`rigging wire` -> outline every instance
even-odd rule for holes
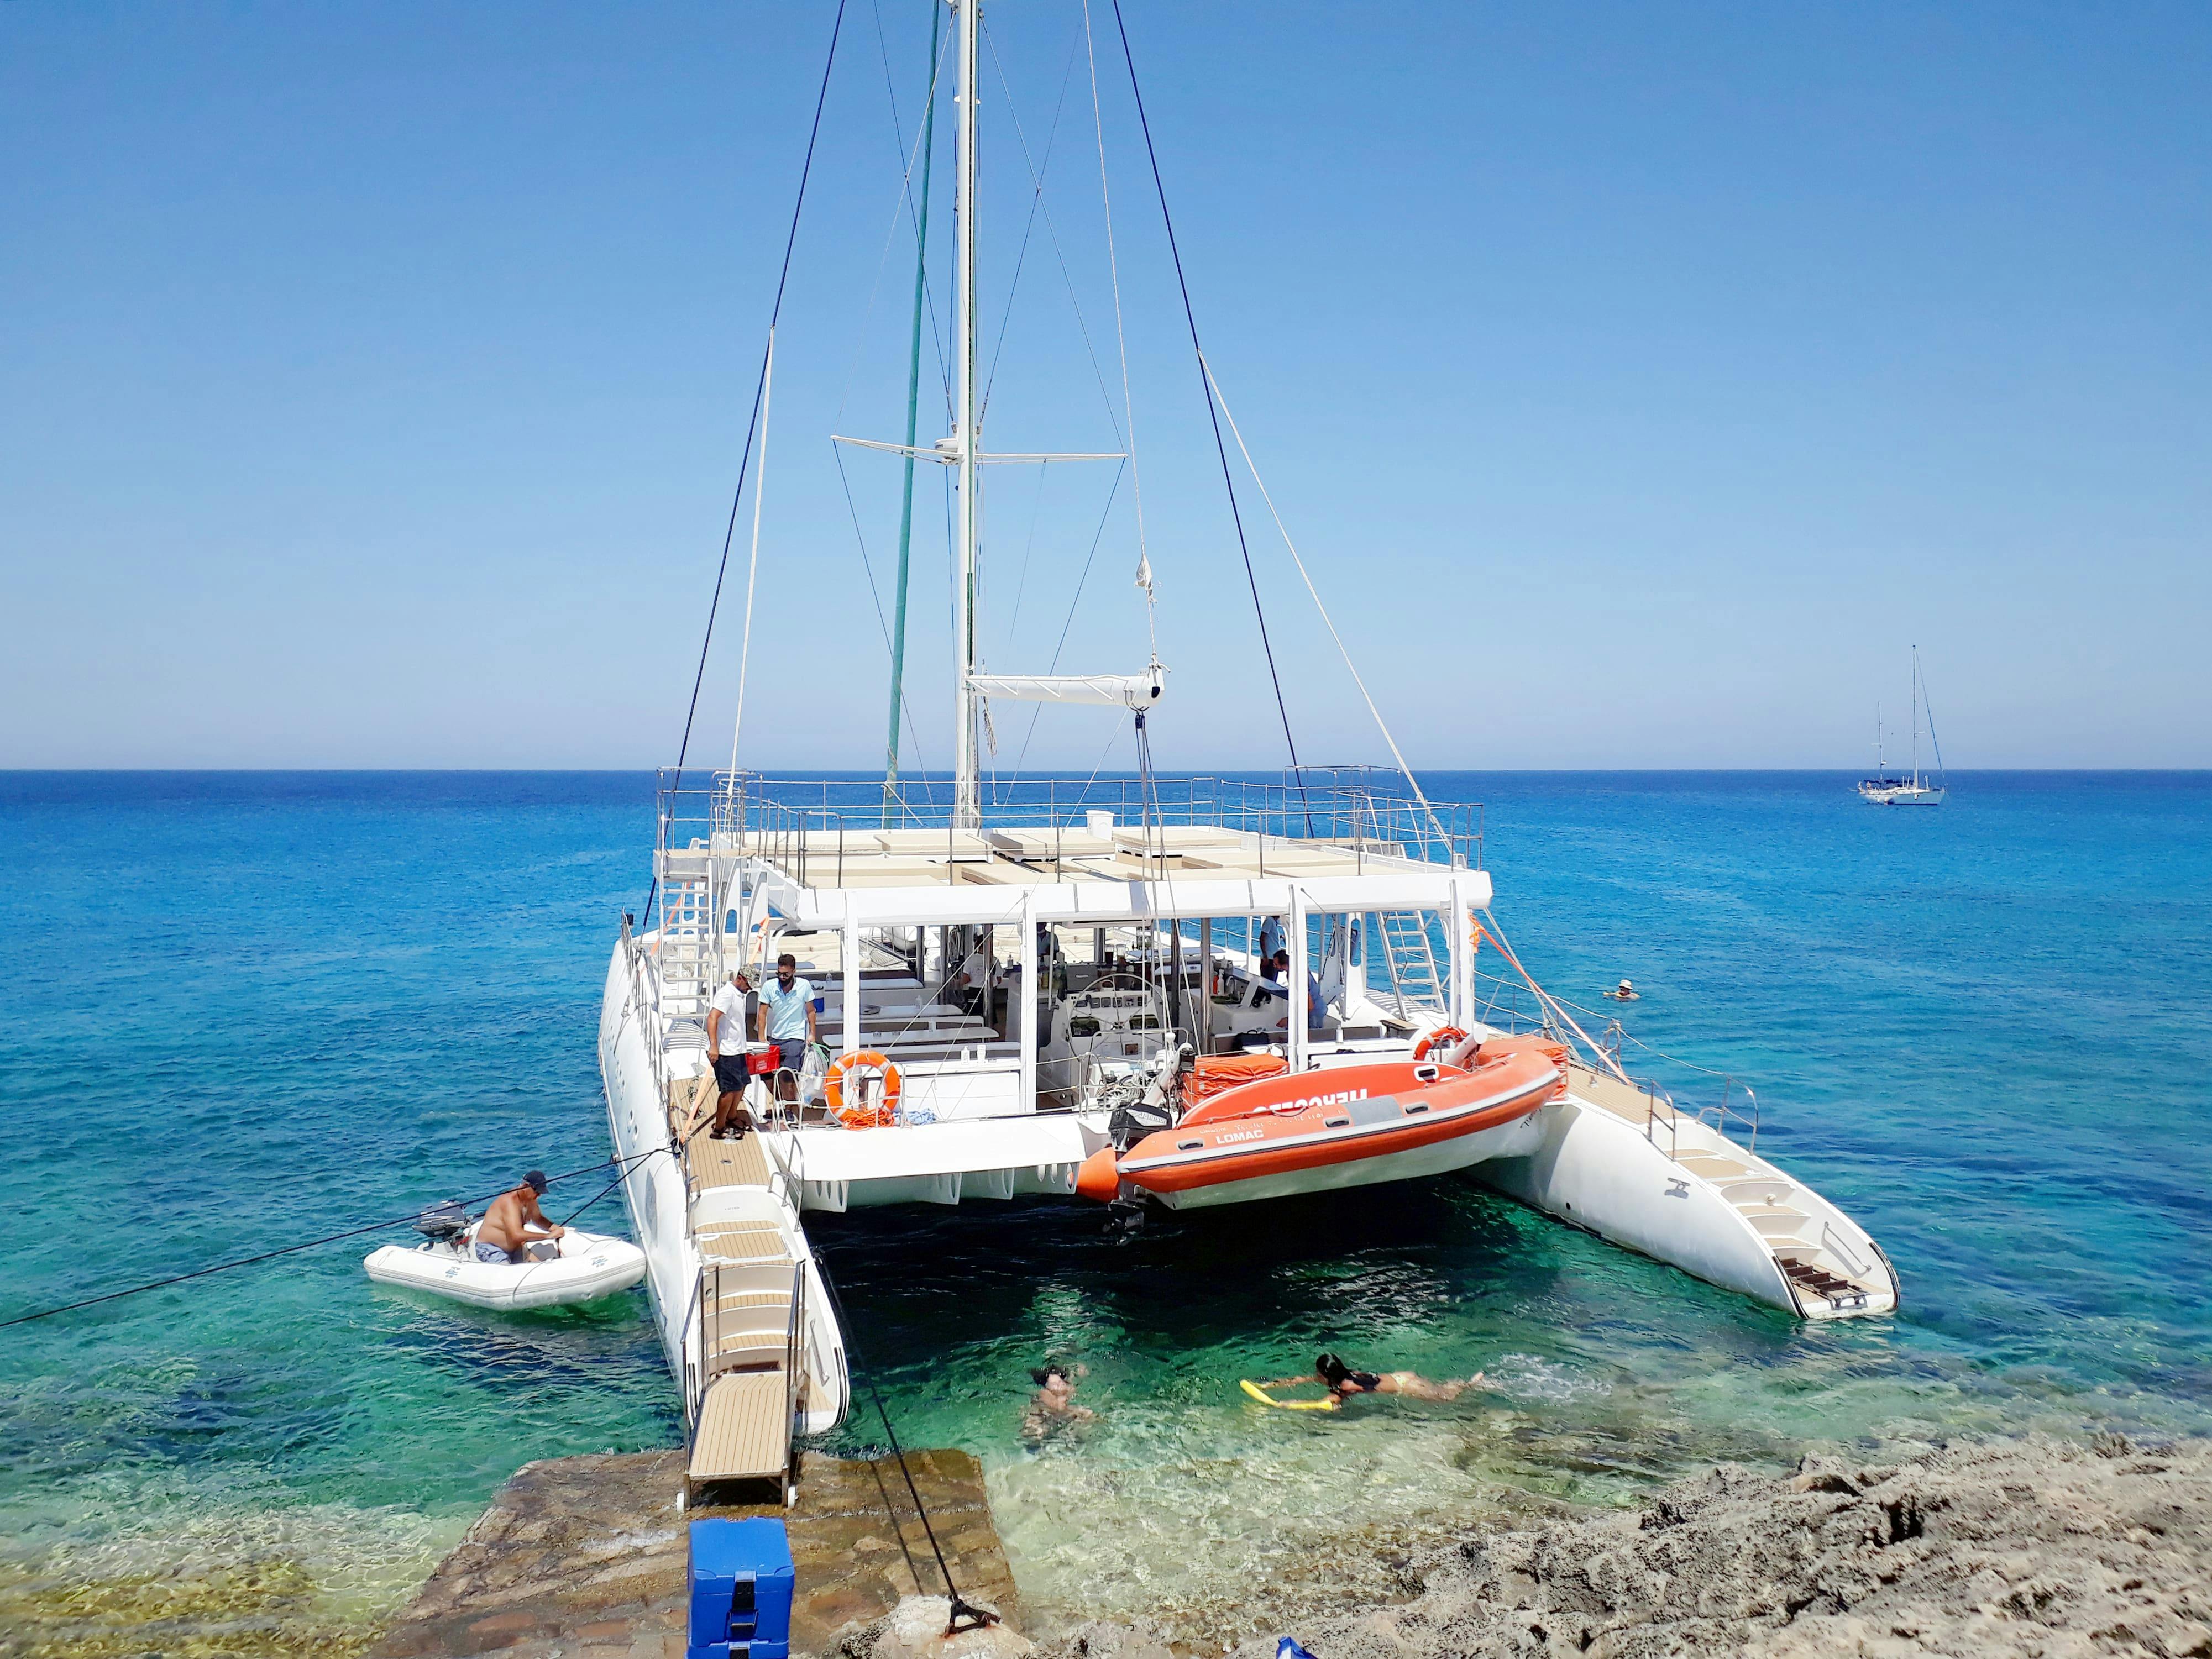
[[[1118,492],[1120,480],[1129,462],[1125,458],[1117,470],[1090,549],[1046,674],[1055,672],[1089,574],[1091,569]],[[1042,711],[1043,704],[1033,705],[1031,718],[1012,771],[1018,777]]]
[[[894,140],[902,162],[901,190],[894,202],[861,322],[853,331],[854,340],[831,430],[841,427],[867,343],[867,330],[874,314],[890,252],[902,213],[907,219],[919,253],[926,225],[927,201],[917,214],[912,185],[917,164],[922,159],[930,122],[926,118],[911,147],[906,146],[902,128],[897,128],[895,91],[890,96],[895,126]],[[950,370],[942,341],[938,337],[933,298],[926,281],[926,264],[917,272],[922,286],[921,301],[928,306],[931,325],[930,337],[939,361],[940,380],[950,407]],[[924,110],[933,111],[935,89],[950,42],[934,57]],[[890,84],[888,58],[884,61],[887,89]],[[877,9],[880,40],[880,8]]]
[[[406,1216],[381,1220],[252,1255],[81,1300],[0,1320],[0,1329],[28,1323],[286,1256],[337,1242],[411,1224],[422,1213],[420,1209]],[[610,1166],[623,1166],[617,1185],[635,1164],[665,1149],[655,1149],[627,1159],[608,1158],[548,1178],[549,1186]],[[495,1191],[455,1201],[464,1206],[488,1202],[514,1189],[505,1185]]]
[[[1012,645],[1018,631],[1019,614],[1026,588],[1026,581],[1032,561],[1037,526],[1041,516],[1042,500],[1046,480],[1049,473],[1049,465],[1039,464],[1036,493],[1033,501],[1031,522],[1024,545],[1023,560],[1018,574],[1017,588],[1007,630],[1008,645]]]
[[[1012,93],[996,51],[995,39],[978,17],[1007,102],[1008,112],[1032,179],[1032,199],[1015,261],[978,411],[978,428],[986,416],[1034,228],[1042,203],[1044,183],[1064,111],[1067,88],[1072,82],[1075,55],[1073,44],[1040,161],[1030,166],[1025,137],[1013,105]]]
[[[1139,584],[1146,592],[1148,629],[1152,659],[1158,660],[1157,615],[1142,507],[1140,470],[1137,463],[1137,447],[1126,339],[1126,329],[1118,277],[1118,258],[1114,234],[1095,52],[1089,0],[1083,0],[1084,35],[1093,106],[1102,198],[1127,429],[1124,440],[1130,459],[1135,521],[1139,545]]]
[[[1253,479],[1310,594],[1386,743],[1439,841],[1448,848],[1450,841],[1397,744],[1324,604],[1244,441],[1208,362],[1201,352],[1200,365]]]
[[[1097,356],[1050,209],[1042,202],[1042,179],[1029,152],[1024,131],[1013,105],[1013,97],[993,44],[993,58],[1008,101],[1008,112],[1025,166],[1038,193],[1034,206],[1043,220],[1060,270],[1074,316],[1089,357],[1109,419],[1115,430],[1117,442],[1124,441],[1121,422],[1115,410]],[[994,356],[993,374],[994,378],[996,362]],[[988,386],[987,383],[986,400],[988,404]]]
[[[842,447],[832,442],[831,450],[855,535],[856,544],[866,579],[867,586],[888,655],[896,656],[896,648],[892,644],[889,621],[884,612],[878,585],[875,578],[842,458]],[[927,764],[920,753],[921,744],[912,736],[913,709],[901,686],[900,699],[909,728],[906,741],[910,742],[925,771]]]
[[[1539,985],[1512,950],[1491,911],[1486,907],[1480,912],[1486,934],[1528,987],[1541,1005],[1549,1009],[1605,1066],[1624,1082],[1631,1082],[1617,1059],[1589,1036],[1559,1002]]]
[[[765,491],[765,479],[772,400],[772,383],[775,329],[771,324],[763,374],[760,433],[760,464],[754,480],[754,509],[745,591],[737,700],[728,770],[736,775],[749,670],[750,642],[755,608],[759,543]]]
[[[672,793],[679,792],[723,586],[766,388],[774,336],[787,286],[830,78],[848,0],[839,0],[821,81],[769,320],[769,340],[764,352],[740,464],[740,471],[729,514],[692,693],[687,712]],[[641,914],[649,923],[658,882],[657,870]]]
[[[1309,836],[1313,831],[1311,811],[1266,620],[1212,392],[1203,355],[1192,302],[1138,80],[1120,0],[1111,0],[1129,79],[1166,232],[1193,347],[1201,371],[1201,391],[1204,395],[1271,680],[1294,776],[1304,807]]]
[[[890,828],[893,806],[899,799],[897,783],[902,753],[901,722],[906,708],[904,672],[911,581],[911,562],[921,362],[920,349],[925,302],[928,295],[927,258],[929,199],[934,169],[935,86],[943,56],[940,42],[944,7],[932,6],[931,75],[921,124],[921,198],[918,215],[912,212],[910,183],[905,188],[915,234],[915,279],[909,326],[908,392],[905,436],[908,453],[902,457],[901,509],[895,602],[896,623],[890,637],[891,695],[887,726],[882,822]],[[892,83],[886,42],[883,54],[888,88]],[[933,315],[931,335],[935,347]],[[896,126],[895,89],[892,99]]]

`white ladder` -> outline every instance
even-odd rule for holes
[[[1376,918],[1397,1017],[1407,1024],[1419,1024],[1430,1017],[1441,1017],[1446,1004],[1442,980],[1424,912],[1382,912]]]
[[[662,854],[659,939],[656,959],[660,981],[664,1049],[704,1045],[707,1013],[715,988],[714,980],[717,962],[714,902],[705,860],[695,853],[672,851]]]

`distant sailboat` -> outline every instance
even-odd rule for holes
[[[1932,708],[1928,713],[1928,725],[1936,757],[1936,769],[1932,778],[1922,773],[1918,762],[1917,744],[1921,710],[1926,703],[1924,684],[1917,665],[1917,646],[1912,653],[1912,763],[1910,776],[1889,773],[1883,757],[1881,724],[1877,708],[1877,768],[1875,775],[1862,780],[1856,787],[1859,793],[1868,803],[1879,805],[1936,805],[1942,803],[1947,791],[1942,760],[1933,723]]]

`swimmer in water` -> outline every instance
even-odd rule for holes
[[[1640,994],[1636,991],[1629,979],[1624,977],[1616,988],[1603,994],[1608,999],[1624,1001],[1640,1000]]]
[[[1275,1380],[1261,1385],[1264,1388],[1285,1388],[1317,1381],[1325,1386],[1339,1404],[1350,1396],[1364,1393],[1392,1394],[1425,1401],[1450,1401],[1470,1388],[1485,1385],[1485,1375],[1480,1371],[1462,1382],[1434,1382],[1410,1371],[1376,1373],[1352,1370],[1334,1353],[1323,1352],[1317,1356],[1313,1372]]]
[[[1079,1364],[1073,1378],[1059,1362],[1050,1362],[1031,1371],[1032,1379],[1039,1386],[1023,1422],[1022,1437],[1032,1441],[1042,1440],[1057,1428],[1097,1419],[1095,1412],[1073,1401],[1074,1379],[1087,1374],[1087,1368]]]

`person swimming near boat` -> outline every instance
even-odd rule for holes
[[[559,1240],[567,1230],[547,1220],[538,1203],[549,1182],[542,1170],[533,1170],[526,1173],[520,1185],[494,1200],[477,1229],[474,1254],[479,1261],[508,1264],[526,1262],[532,1258],[526,1253],[532,1245]]]
[[[1073,1401],[1075,1380],[1087,1374],[1087,1369],[1079,1364],[1073,1376],[1065,1366],[1055,1361],[1032,1370],[1030,1376],[1038,1387],[1023,1421],[1022,1437],[1033,1442],[1044,1438],[1055,1430],[1078,1423],[1096,1420],[1097,1413]]]
[[[1410,1370],[1382,1373],[1353,1370],[1334,1353],[1325,1352],[1317,1355],[1312,1372],[1277,1379],[1258,1385],[1264,1389],[1285,1388],[1317,1382],[1324,1386],[1339,1404],[1352,1395],[1368,1393],[1388,1394],[1433,1401],[1453,1401],[1468,1389],[1485,1385],[1486,1378],[1481,1371],[1462,1382],[1438,1382],[1426,1379]]]
[[[1602,994],[1607,999],[1623,1001],[1640,1000],[1640,994],[1634,989],[1631,980],[1623,977],[1616,988]]]

